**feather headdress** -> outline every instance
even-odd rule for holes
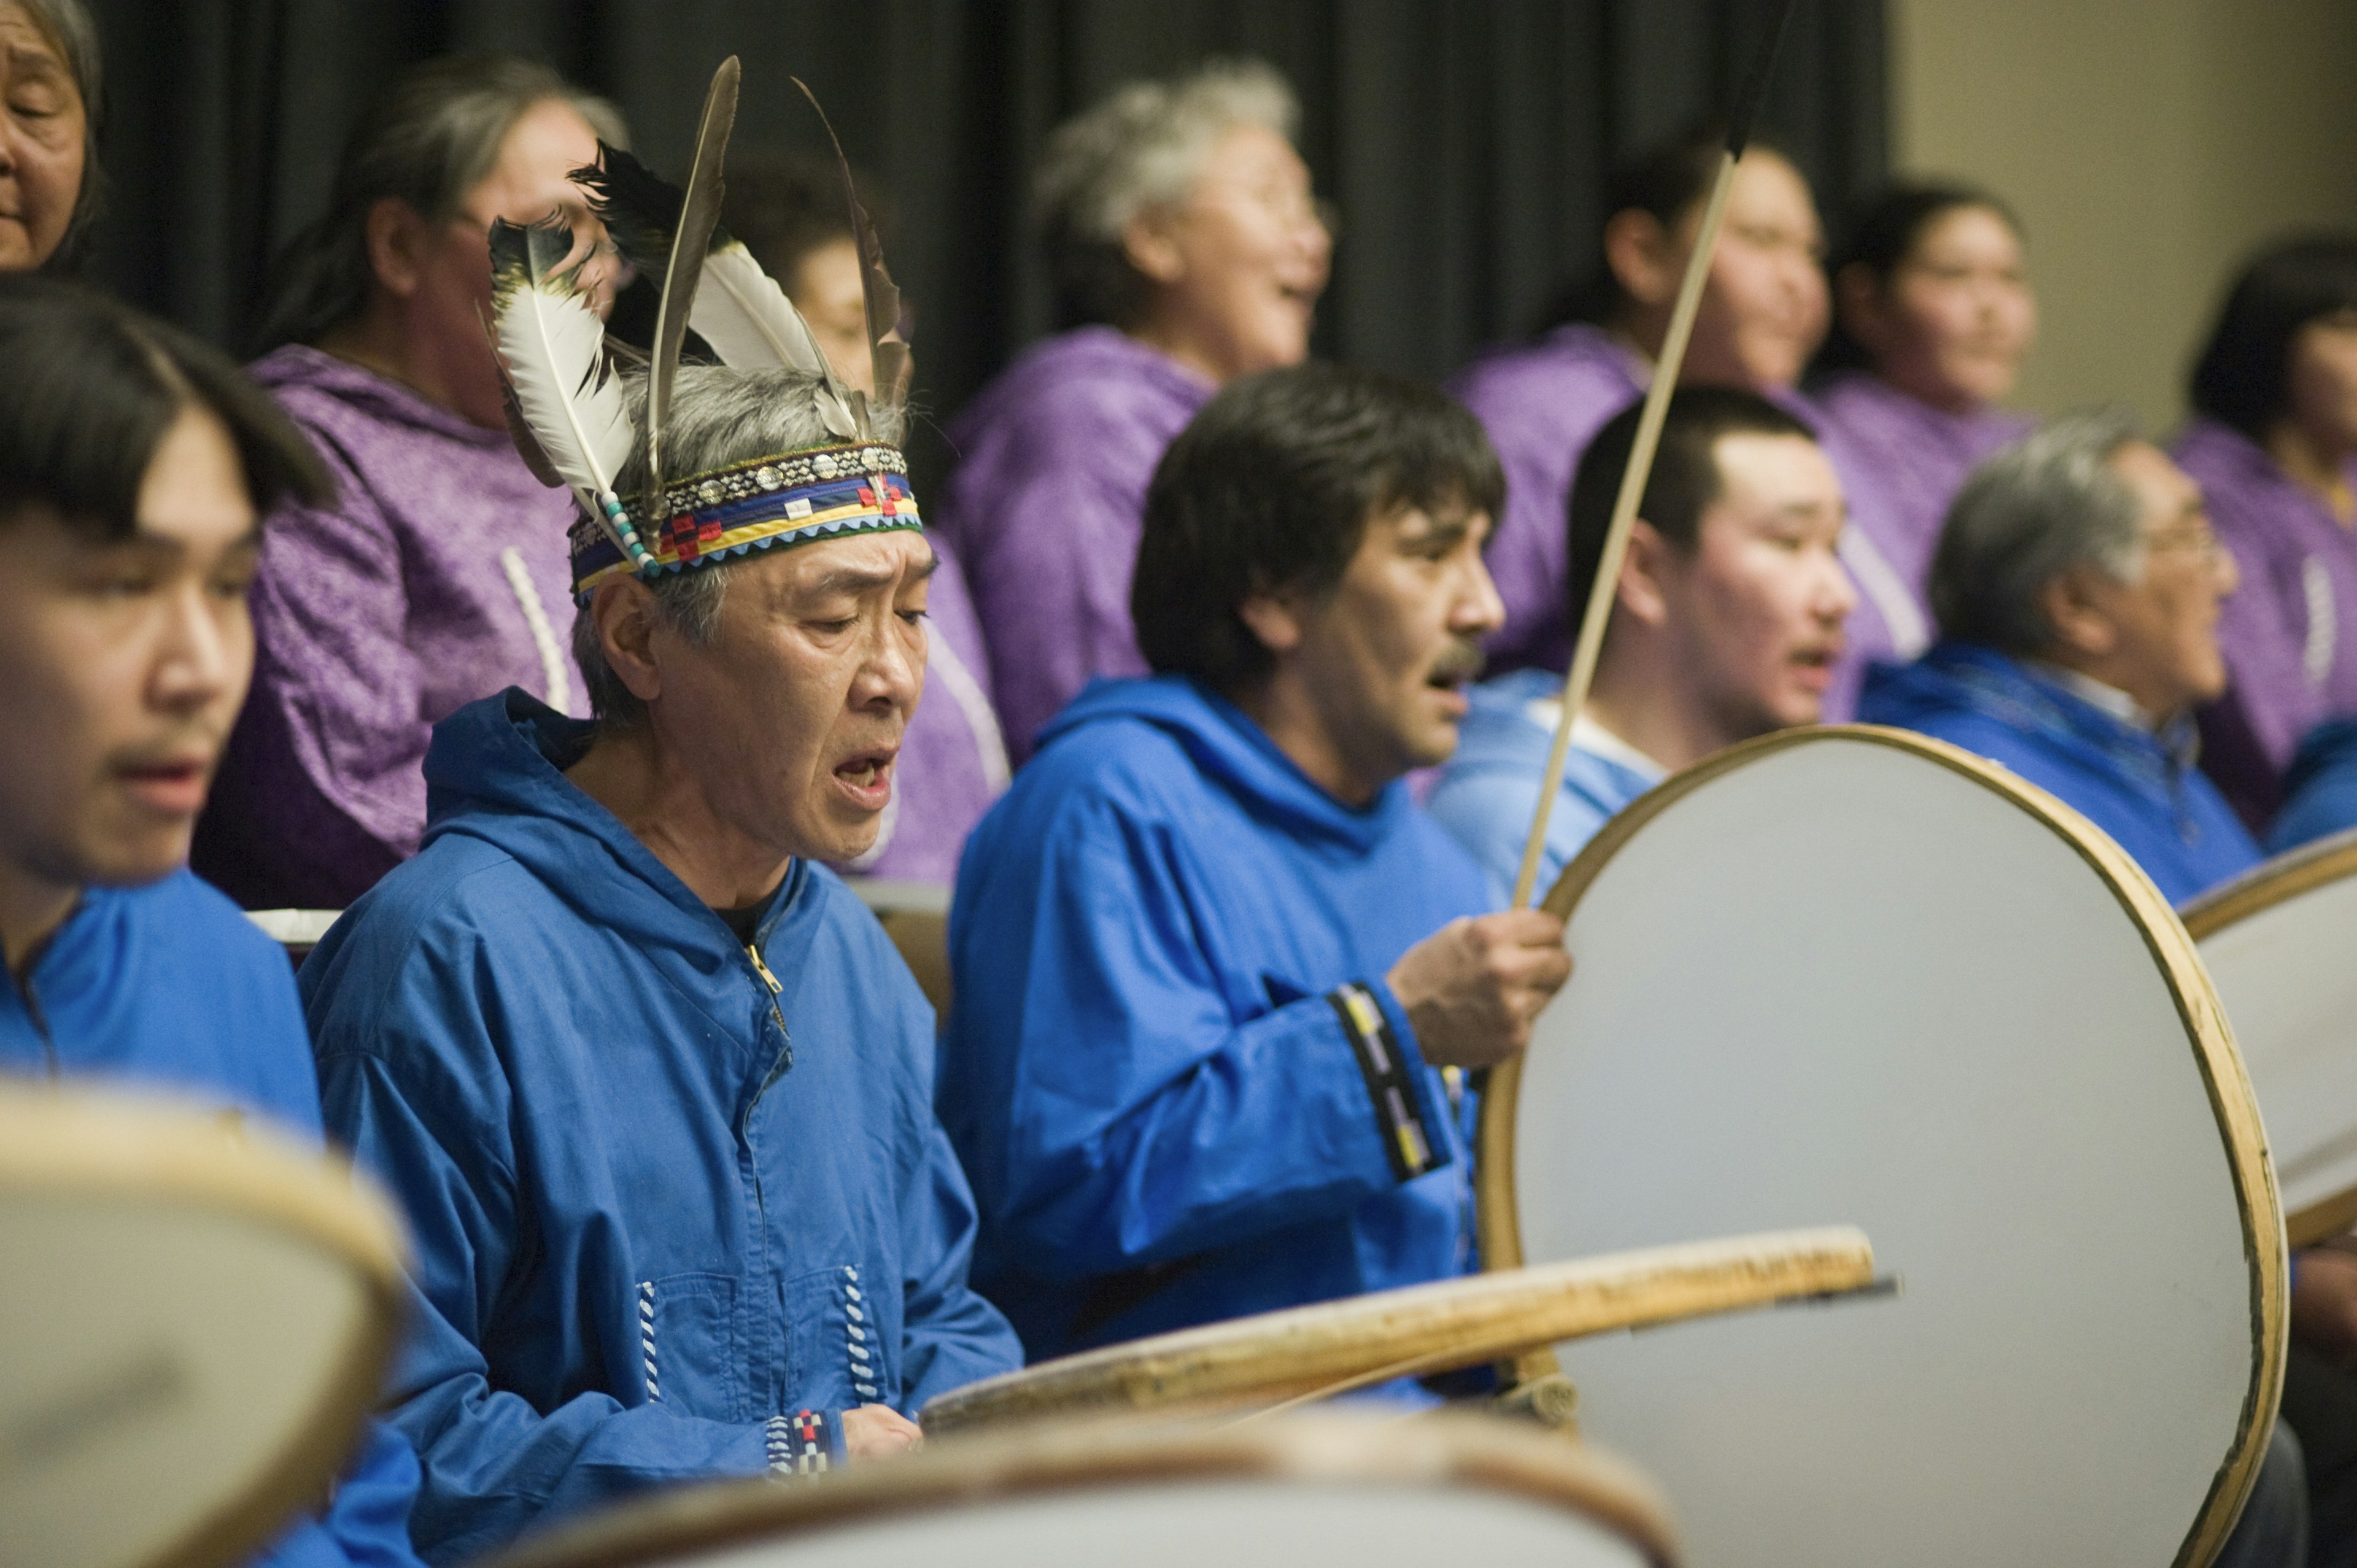
[[[645,441],[649,491],[627,507],[616,494],[617,477],[639,437],[614,371],[622,342],[608,342],[579,288],[579,265],[562,270],[574,239],[561,223],[495,227],[498,345],[512,393],[511,420],[519,449],[544,480],[571,484],[603,532],[575,531],[575,581],[579,595],[617,573],[655,575],[759,550],[854,532],[921,528],[901,453],[878,438],[869,398],[841,381],[802,317],[742,244],[718,227],[724,157],[736,111],[740,67],[733,56],[717,70],[704,108],[690,178],[683,190],[661,179],[628,154],[601,145],[598,165],[573,173],[624,258],[663,279],[651,351],[646,358]],[[665,472],[665,440],[684,338],[691,327],[733,371],[791,371],[807,379],[820,424],[840,444],[783,453],[756,453],[711,472],[676,478]],[[898,330],[899,302],[865,211],[858,209],[845,165],[845,187],[857,236],[882,407],[899,404],[909,381],[909,349]]]
[[[737,370],[788,369],[820,378],[813,397],[826,429],[844,440],[859,437],[845,387],[802,314],[741,242],[716,221],[711,231],[699,288],[686,324],[709,345],[723,364]],[[686,194],[651,171],[630,153],[600,144],[598,164],[573,171],[571,178],[590,194],[592,209],[605,223],[619,252],[632,265],[648,272],[672,251]]]
[[[526,228],[494,220],[489,235],[493,277],[493,332],[511,432],[520,452],[544,483],[572,487],[586,514],[604,529],[628,559],[643,562],[650,555],[617,491],[617,477],[630,456],[636,432],[605,343],[604,328],[580,287],[580,263],[565,267],[576,240],[568,225],[554,219]]]

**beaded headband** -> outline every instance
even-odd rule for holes
[[[759,550],[786,548],[845,534],[922,529],[902,452],[882,443],[859,443],[791,452],[737,464],[667,485],[654,510],[658,515],[637,535],[648,553],[641,563],[626,556],[608,529],[584,516],[570,533],[576,597],[586,598],[601,582],[627,573],[652,578]]]

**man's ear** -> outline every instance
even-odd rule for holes
[[[1124,254],[1130,265],[1154,285],[1166,287],[1178,282],[1186,273],[1185,256],[1169,231],[1171,213],[1149,208],[1132,218],[1120,232]]]
[[[1665,626],[1671,615],[1667,576],[1683,562],[1676,550],[1651,524],[1639,518],[1632,524],[1616,589],[1616,613],[1657,629]],[[1585,606],[1574,607],[1584,614]]]
[[[2087,657],[2101,658],[2110,654],[2118,644],[2118,625],[2106,602],[2109,596],[2103,590],[2117,586],[2092,567],[2079,565],[2056,575],[2039,589],[2034,600],[2053,630],[2059,648]]]
[[[1674,300],[1682,273],[1670,235],[1656,218],[1641,209],[1631,209],[1613,214],[1605,226],[1603,248],[1607,265],[1622,290],[1640,306],[1650,307],[1668,306]]]
[[[1300,602],[1294,594],[1261,594],[1250,595],[1238,607],[1237,614],[1255,637],[1273,655],[1283,656],[1299,646],[1306,629],[1299,612]]]
[[[593,596],[590,610],[608,668],[640,702],[651,703],[661,695],[661,671],[651,645],[659,621],[652,592],[636,577],[625,576],[601,585]]]
[[[384,197],[372,203],[364,220],[364,239],[371,271],[378,285],[397,298],[407,299],[420,287],[428,235],[428,224],[408,202],[397,197]]]

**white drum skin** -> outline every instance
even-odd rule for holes
[[[355,1443],[382,1381],[397,1320],[404,1242],[392,1207],[341,1163],[214,1110],[102,1091],[3,1088],[0,1094],[0,1559],[14,1568],[222,1568],[243,1562],[325,1495]]]
[[[2207,1562],[2240,1509],[2273,1416],[2282,1359],[2283,1232],[2249,1091],[2189,942],[2150,886],[2102,835],[2042,795],[1939,743],[1857,727],[1776,736],[1707,762],[1631,807],[1565,874],[1575,977],[1542,1017],[1524,1064],[1485,1129],[1485,1154],[1507,1115],[1512,1195],[1525,1263],[1718,1230],[1837,1220],[1865,1229],[1898,1299],[1714,1322],[1564,1348],[1587,1433],[1644,1465],[1678,1501],[1693,1563],[1777,1568],[2059,1563],[2140,1568]],[[1485,1256],[1511,1253],[1485,1210]]]
[[[2357,834],[2349,832],[2282,855],[2186,907],[2183,918],[2227,1012],[2266,1123],[2292,1244],[2306,1245],[2342,1233],[2357,1223]]]

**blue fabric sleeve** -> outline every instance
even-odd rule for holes
[[[478,1121],[466,1132],[443,1135],[425,1107],[450,1097],[445,1086],[407,1094],[377,1057],[333,1053],[320,1058],[321,1084],[328,1124],[350,1140],[359,1163],[390,1184],[402,1199],[415,1235],[417,1299],[392,1390],[393,1420],[416,1447],[424,1478],[410,1526],[419,1552],[429,1563],[462,1562],[516,1536],[545,1510],[570,1512],[664,1482],[761,1473],[768,1462],[763,1427],[684,1416],[659,1403],[628,1407],[602,1392],[587,1391],[544,1413],[518,1394],[491,1388],[478,1341],[510,1268],[516,1221],[513,1179],[493,1145],[499,1122]]]
[[[1058,835],[1029,911],[992,910],[996,926],[960,949],[960,1007],[976,1007],[982,1038],[963,1042],[1009,1058],[990,1063],[991,1093],[1006,1095],[996,1215],[1018,1238],[1026,1269],[1071,1281],[1181,1257],[1344,1211],[1398,1183],[1357,1053],[1329,996],[1295,996],[1272,1008],[1265,977],[1218,972],[1219,933],[1198,929],[1188,896],[1157,846],[1126,844],[1123,830],[1080,826]],[[1428,1127],[1435,1127],[1433,1076],[1381,976],[1360,977],[1391,1021]],[[1445,1140],[1434,1140],[1434,1165],[1450,1159]]]
[[[371,1420],[363,1433],[361,1449],[322,1514],[295,1526],[254,1563],[254,1568],[414,1568],[418,1561],[410,1545],[409,1519],[419,1481],[419,1466],[408,1442],[393,1428]]]
[[[903,1188],[901,1256],[909,1273],[902,1282],[901,1411],[911,1418],[935,1395],[1022,1366],[1022,1346],[1006,1318],[966,1283],[977,1220],[970,1187],[945,1133],[928,1113],[923,1165]]]

